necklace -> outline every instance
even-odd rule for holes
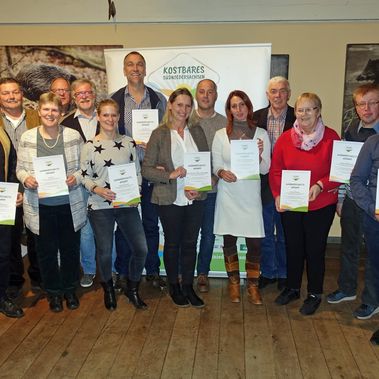
[[[54,144],[51,146],[48,145],[43,135],[40,133],[42,137],[44,144],[47,148],[52,149],[55,147],[56,147],[57,144],[59,140],[60,134],[59,132],[58,135]]]

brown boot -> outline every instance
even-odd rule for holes
[[[229,280],[228,289],[230,298],[233,303],[240,303],[240,283],[239,264],[237,250],[235,246],[230,248],[224,248],[224,257],[225,265]],[[234,254],[229,255],[231,251]],[[227,256],[225,252],[229,253]]]
[[[256,305],[262,305],[263,303],[261,295],[258,286],[258,281],[260,273],[260,266],[258,263],[254,263],[246,261],[247,285],[247,287],[248,301]]]

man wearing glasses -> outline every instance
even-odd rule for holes
[[[23,108],[23,92],[20,83],[16,80],[12,78],[0,78],[0,108],[1,112],[0,119],[0,128],[4,128],[8,135],[16,151],[22,134],[27,130],[41,125],[37,110],[27,109]],[[24,271],[24,267],[21,250],[21,237],[23,229],[23,212],[22,207],[17,207],[15,225],[12,229],[12,233],[10,265],[10,277],[8,290],[7,290],[9,297],[14,298],[18,297],[21,293],[23,284],[25,280],[23,276]],[[32,290],[39,290],[41,285],[41,278],[36,253],[33,234],[26,228],[27,238],[27,248],[29,263],[28,273],[31,281]]]
[[[363,228],[362,224],[363,220],[364,212],[356,203],[353,198],[349,183],[340,187],[339,196],[339,201],[337,207],[337,214],[341,217],[340,221],[341,225],[341,247],[340,270],[338,281],[338,289],[327,296],[327,301],[332,304],[339,303],[345,301],[351,301],[356,300],[359,260],[363,239]],[[379,133],[379,86],[375,84],[365,84],[355,89],[353,93],[353,101],[357,115],[359,119],[355,124],[351,124],[344,134],[344,139],[350,141],[364,142],[371,136]],[[361,319],[370,319],[374,314],[379,313],[379,303],[375,289],[372,268],[368,259],[366,259],[365,272],[365,285],[362,294],[362,303],[353,313],[354,317]]]
[[[71,94],[70,83],[66,78],[62,77],[58,77],[54,79],[53,79],[50,85],[50,91],[55,94],[61,99],[62,105],[62,117],[66,116],[72,110],[71,103]]]
[[[262,289],[268,285],[277,282],[278,289],[281,290],[285,287],[287,275],[286,254],[284,236],[280,215],[276,210],[274,200],[269,186],[268,175],[261,175],[261,191],[265,237],[262,241],[261,248],[261,275],[259,279],[259,288]],[[267,86],[266,95],[269,102],[269,106],[253,113],[253,118],[257,122],[257,126],[266,129],[270,138],[271,148],[271,154],[277,140],[282,133],[292,127],[295,120],[294,108],[288,105],[288,101],[291,95],[290,85],[287,79],[281,76],[277,76],[270,79]]]

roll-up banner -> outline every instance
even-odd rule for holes
[[[265,92],[270,75],[271,43],[263,44],[223,45],[149,48],[138,48],[110,49],[104,50],[108,83],[108,90],[110,94],[127,84],[123,71],[123,61],[126,54],[132,51],[138,51],[143,55],[146,61],[146,71],[145,84],[162,93],[168,98],[172,91],[180,87],[187,87],[195,96],[196,84],[203,79],[212,79],[218,86],[218,99],[215,107],[217,112],[225,114],[224,106],[229,93],[233,90],[237,89],[245,91],[253,102],[254,111],[267,106],[267,100]],[[216,235],[210,275],[215,276],[225,276],[222,249],[222,237]],[[246,248],[244,239],[239,238],[237,243],[240,257],[240,269],[244,271]],[[163,235],[161,231],[160,254],[163,266],[162,252],[163,248]]]

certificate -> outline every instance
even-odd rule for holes
[[[212,189],[211,174],[210,156],[210,152],[198,152],[194,153],[184,153],[184,167],[187,172],[184,178],[185,190],[208,191]]]
[[[0,225],[15,225],[16,203],[17,196],[19,184],[17,183],[4,182],[0,182]]]
[[[301,212],[307,212],[308,210],[309,197],[310,181],[311,172],[307,170],[302,171],[298,170],[283,170],[282,173],[281,185],[280,202],[280,208],[286,210]]]
[[[125,207],[137,204],[140,202],[140,195],[135,163],[126,163],[128,164],[115,165],[108,168],[108,174],[110,183],[110,187],[112,191],[116,193],[116,198],[112,203],[113,207],[117,208],[121,207]]]
[[[256,180],[260,179],[259,160],[259,152],[257,142],[256,140],[231,140],[231,171],[236,175],[237,179],[241,179]]]
[[[37,157],[33,157],[33,164],[35,173],[35,177],[38,183],[38,194],[39,198],[46,198],[60,196],[69,194],[68,187],[66,183],[66,172],[64,162],[63,155],[53,155],[55,156]]]
[[[363,144],[362,142],[344,141],[333,141],[333,148],[331,166],[330,175],[329,180],[342,183],[349,183],[351,173],[353,169],[359,153]]]
[[[157,127],[159,123],[158,118],[158,109],[132,109],[132,136],[136,143],[146,143],[149,141],[152,131]]]
[[[375,211],[375,215],[379,215],[379,168],[378,171],[377,179],[376,196]]]

